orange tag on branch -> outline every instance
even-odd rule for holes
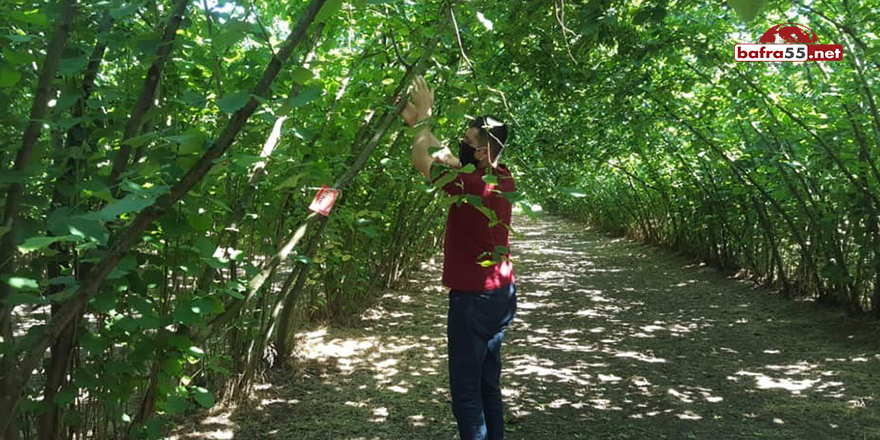
[[[310,210],[325,216],[329,216],[330,211],[338,196],[339,190],[322,185],[309,207]]]

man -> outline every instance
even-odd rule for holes
[[[514,181],[508,168],[498,160],[508,140],[508,128],[495,117],[483,116],[472,121],[459,145],[459,157],[455,157],[447,147],[431,155],[428,147],[443,147],[430,130],[434,94],[422,76],[413,81],[411,92],[412,102],[407,103],[400,115],[408,125],[423,127],[414,137],[411,159],[414,167],[451,196],[462,196],[459,202],[450,206],[445,230],[443,284],[450,289],[447,325],[448,361],[452,406],[462,440],[503,439],[504,432],[500,382],[501,362],[500,351],[505,329],[512,320],[516,310],[515,281],[512,263],[509,259],[508,229],[511,221],[511,204],[502,194],[515,191]]]

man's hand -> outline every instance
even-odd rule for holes
[[[407,101],[407,102],[403,109],[401,110],[400,115],[404,121],[406,125],[412,127],[418,122],[416,108],[411,102]],[[398,101],[394,103],[397,104],[401,98],[398,98]]]
[[[436,152],[431,156],[434,162],[442,163],[455,168],[461,168],[462,166],[460,161],[448,147],[444,147],[443,149]]]
[[[435,162],[443,163],[452,167],[461,168],[461,161],[450,151],[448,147],[444,148],[431,131],[430,124],[426,124],[414,137],[411,158],[414,168],[422,173],[426,178],[430,179],[431,165]],[[434,99],[434,91],[430,89],[424,77],[418,76],[413,81],[410,93],[412,103],[408,102],[400,114],[408,125],[412,126],[419,122],[432,116],[432,110]],[[428,153],[429,147],[442,147],[432,155]]]
[[[416,111],[417,122],[432,115],[432,109],[434,101],[434,91],[430,89],[424,77],[418,76],[413,80],[411,92],[412,101]]]

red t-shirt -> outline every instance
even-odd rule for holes
[[[510,226],[512,205],[500,192],[515,192],[514,180],[508,168],[502,164],[493,173],[497,179],[497,184],[486,183],[483,178],[489,168],[478,168],[471,173],[460,173],[451,181],[443,186],[443,190],[451,196],[461,195],[466,200],[454,203],[450,206],[447,219],[444,242],[444,252],[443,285],[455,290],[473,291],[494,290],[515,282],[512,262],[501,260],[500,256],[509,257],[509,252],[503,254],[495,246],[502,246],[509,251],[509,232],[505,224]],[[489,228],[490,218],[475,207],[473,203],[467,203],[467,197],[474,203],[478,197],[484,207],[490,209],[501,222]],[[449,170],[442,170],[432,181],[436,182],[448,174]],[[483,266],[479,263],[493,260],[495,264]]]

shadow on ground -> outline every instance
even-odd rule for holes
[[[821,310],[808,303],[791,302],[655,248],[622,239],[609,238],[570,221],[548,216],[537,219],[515,217],[514,226],[524,237],[512,243],[518,279],[519,312],[504,344],[504,391],[510,439],[880,439],[880,355],[877,326],[844,319],[838,312]],[[429,265],[403,289],[386,292],[380,302],[349,328],[320,328],[300,335],[297,366],[274,374],[257,389],[250,405],[216,410],[200,422],[179,428],[176,439],[453,439],[455,428],[447,398],[445,331],[446,290],[439,285],[439,262]]]

